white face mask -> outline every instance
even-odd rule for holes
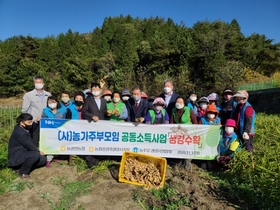
[[[104,96],[104,98],[106,101],[110,101],[111,100],[111,96]]]
[[[113,101],[117,103],[118,102],[120,101],[120,98],[113,98]]]
[[[129,96],[124,96],[121,98],[125,101],[127,101],[129,98]]]
[[[208,105],[205,103],[200,103],[199,107],[200,106],[203,110],[206,110]]]
[[[234,127],[225,127],[225,132],[228,134],[230,134],[234,132]]]
[[[207,117],[210,119],[214,119],[216,115],[214,114],[207,114]]]
[[[197,100],[197,97],[190,97],[190,100],[194,102],[195,101]]]
[[[135,101],[139,101],[141,98],[141,96],[133,96],[133,98]]]
[[[61,102],[68,103],[70,99],[69,97],[64,97],[60,99],[63,101]]]
[[[38,90],[43,89],[44,85],[42,83],[38,83],[38,85],[36,82],[35,86],[36,90],[37,88]]]
[[[102,93],[99,91],[95,91],[91,93],[95,96],[98,96]]]
[[[175,106],[177,109],[181,109],[184,108],[184,105],[176,103]]]
[[[49,103],[48,106],[49,108],[54,109],[57,107],[57,103]]]
[[[170,93],[171,92],[171,88],[169,87],[164,87],[164,92],[166,93]]]
[[[161,106],[156,106],[153,108],[157,111],[160,111],[164,108]]]

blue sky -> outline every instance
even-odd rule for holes
[[[280,0],[0,0],[0,40],[4,41],[7,38],[18,35],[44,37],[52,35],[56,36],[61,33],[65,33],[70,29],[73,31],[81,33],[91,32],[96,27],[100,27],[105,17],[112,16],[126,15],[130,14],[133,17],[146,18],[159,16],[173,19],[175,23],[179,24],[182,20],[187,27],[192,27],[196,22],[208,20],[209,21],[219,20],[229,22],[235,18],[238,22],[244,35],[249,37],[252,33],[265,34],[268,39],[274,39],[274,42],[280,42]]]

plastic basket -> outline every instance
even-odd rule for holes
[[[119,171],[119,182],[121,182],[136,185],[141,186],[145,186],[145,184],[140,183],[131,181],[124,178],[121,176],[123,175],[126,161],[127,158],[137,159],[139,162],[146,163],[152,163],[159,169],[161,178],[161,182],[159,186],[148,186],[150,187],[154,187],[161,188],[164,186],[166,171],[166,167],[167,163],[165,158],[138,153],[130,152],[124,152],[122,156],[122,158]]]

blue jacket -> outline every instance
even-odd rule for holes
[[[211,123],[210,122],[207,118],[206,116],[202,116],[201,119],[202,124],[205,125],[218,125],[220,122],[221,121],[219,117],[215,117],[217,118]]]
[[[236,134],[235,132],[229,136],[227,136],[223,135],[220,141],[219,148],[219,154],[222,155],[230,148],[231,143],[235,141],[236,140],[240,141],[239,142],[239,146],[236,151],[239,151],[241,149],[242,145],[241,141],[240,140]],[[229,156],[234,156],[234,153],[233,153]]]
[[[61,108],[63,111],[63,112],[67,113],[68,108],[71,113],[71,119],[76,119],[74,120],[80,119],[79,116],[79,112],[76,106],[75,102],[74,102],[70,100],[69,104],[67,105],[69,106],[65,106],[61,101]]]
[[[53,114],[52,110],[48,107],[47,107],[43,109],[42,118],[46,118],[59,119],[65,119],[66,114],[66,110],[62,108],[59,108],[55,114]]]
[[[194,104],[189,101],[188,100],[187,105],[188,107],[193,110],[194,113],[197,117],[197,108],[196,104]]]
[[[244,116],[246,108],[249,106],[251,106],[252,107],[250,103],[248,102],[246,102],[244,106],[242,108],[240,113],[240,117],[239,126],[241,135],[243,134],[245,125],[245,119],[244,121],[245,114]],[[251,129],[249,133],[250,134],[255,134],[255,119],[256,115],[254,110],[254,113],[252,117],[252,124]]]

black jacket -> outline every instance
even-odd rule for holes
[[[92,121],[92,117],[95,116],[96,116],[100,119],[98,120],[105,120],[105,119],[107,115],[107,102],[104,98],[100,98],[101,102],[101,105],[99,110],[98,107],[93,96],[88,96],[90,97],[87,97],[84,104],[82,109],[82,113],[83,119],[85,119],[89,121]]]
[[[32,143],[32,139],[30,133],[23,128],[18,125],[16,125],[10,138],[8,146],[8,157],[9,161],[8,163],[8,167],[13,167],[18,166],[25,162],[26,158],[26,152],[31,151],[37,151],[39,154],[39,151],[36,146]]]

